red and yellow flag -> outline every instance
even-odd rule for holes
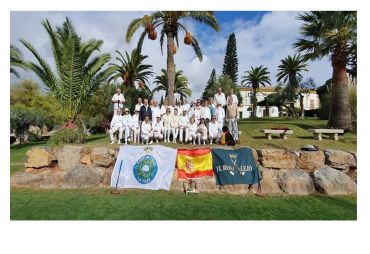
[[[177,149],[177,178],[182,179],[197,178],[205,176],[213,176],[212,156],[211,149],[207,148],[202,149]]]

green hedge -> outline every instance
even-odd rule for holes
[[[83,143],[86,141],[87,135],[81,130],[72,129],[68,128],[65,128],[60,130],[53,134],[49,140],[49,144],[53,145],[66,144],[71,144],[69,143],[78,144]]]

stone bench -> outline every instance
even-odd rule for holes
[[[272,134],[276,134],[280,136],[281,138],[286,139],[287,139],[287,135],[291,135],[293,134],[293,130],[285,130],[269,129],[263,129],[259,131],[264,134],[265,134],[265,137],[270,140],[272,139]]]
[[[338,134],[340,134],[344,133],[344,130],[342,129],[309,129],[308,131],[312,132],[314,136],[314,139],[322,141],[322,134],[326,134],[329,135],[330,139],[334,140],[338,140]]]

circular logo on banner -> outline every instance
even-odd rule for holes
[[[150,155],[146,155],[142,157],[134,164],[133,169],[134,176],[137,181],[142,184],[146,184],[152,181],[156,175],[158,170],[158,166],[156,160]]]

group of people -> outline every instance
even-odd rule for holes
[[[238,132],[238,98],[231,89],[227,98],[219,87],[217,93],[212,97],[207,100],[198,100],[189,104],[186,99],[177,103],[170,105],[167,98],[160,107],[155,99],[151,100],[149,105],[148,99],[143,100],[139,98],[132,115],[128,108],[124,108],[125,98],[118,88],[112,99],[114,115],[110,125],[110,134],[111,144],[115,143],[115,133],[118,133],[118,144],[120,144],[124,134],[124,143],[132,142],[135,143],[152,144],[154,142],[159,143],[160,141],[178,143],[206,144],[206,142],[210,144],[221,142],[221,138],[226,137],[233,139],[236,144],[239,139]]]

